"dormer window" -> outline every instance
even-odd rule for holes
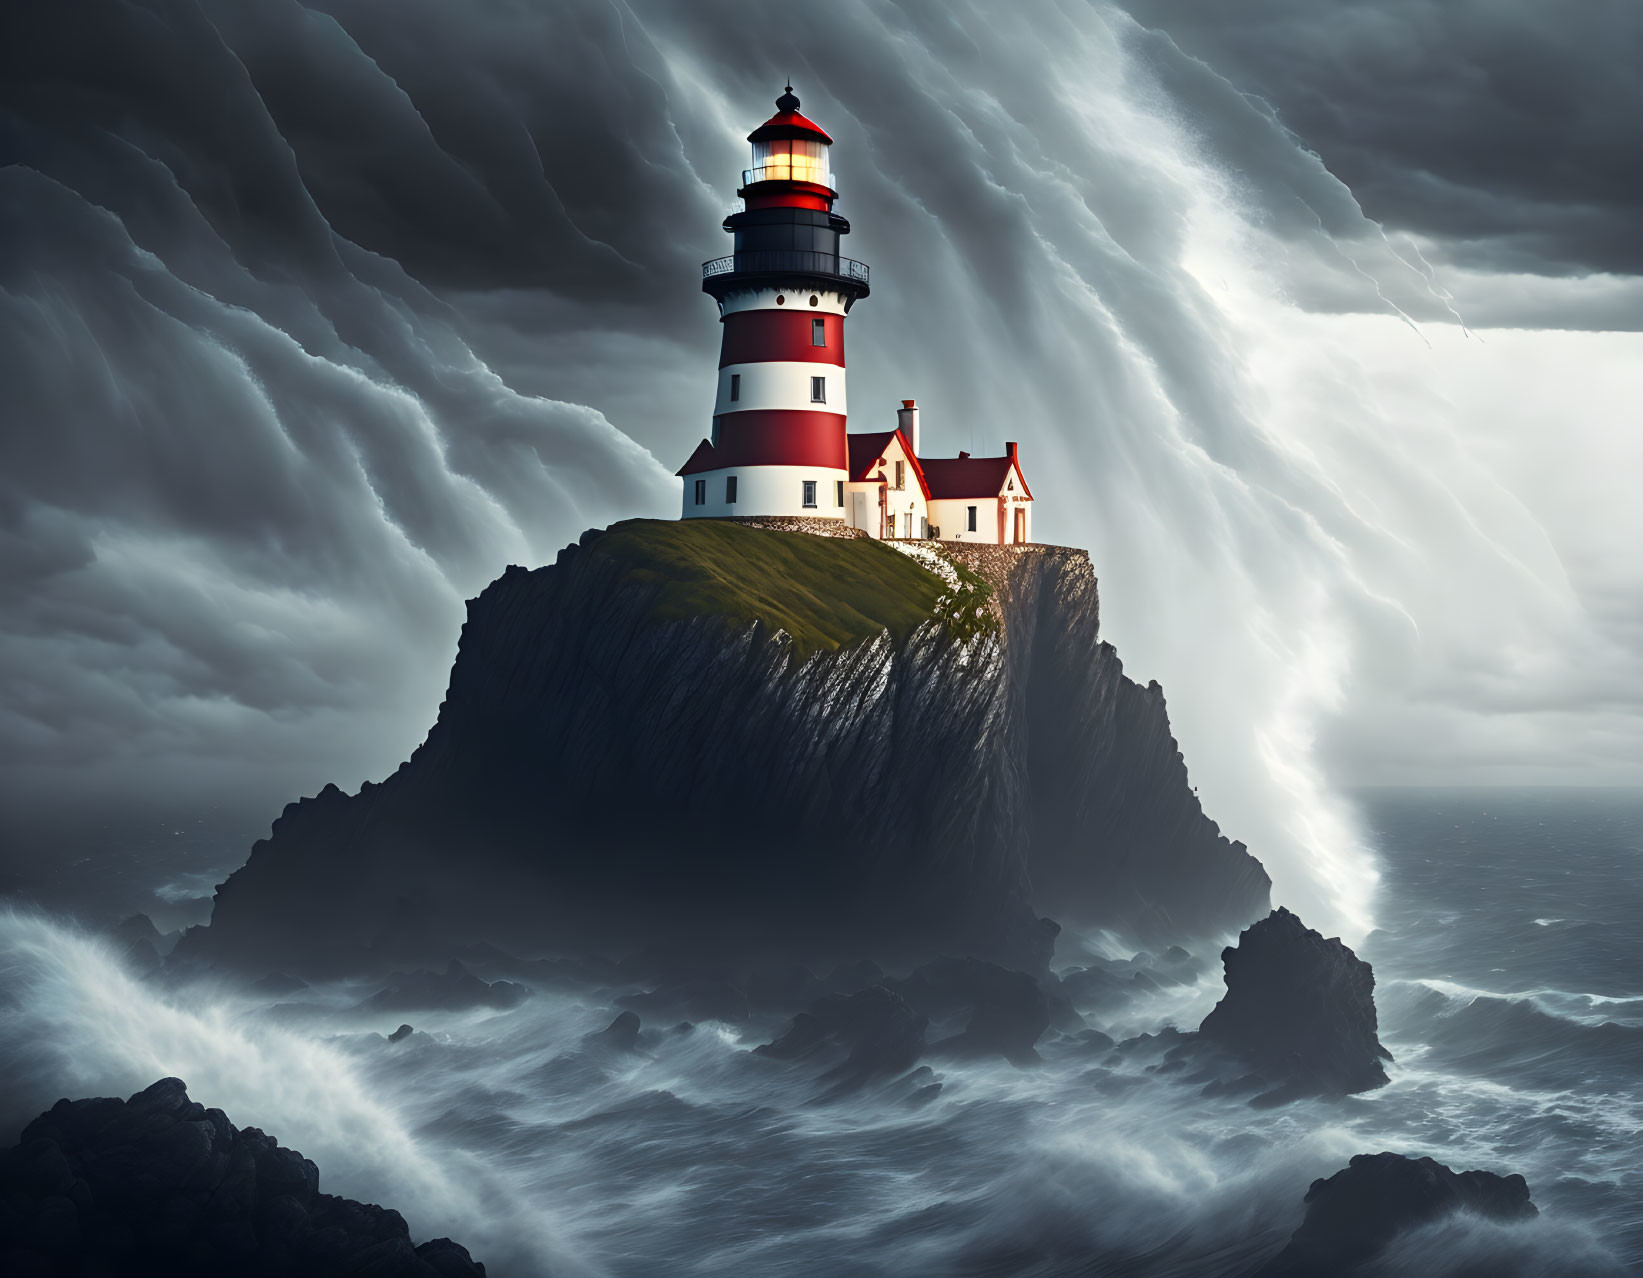
[[[895,490],[900,491],[904,489],[905,485],[905,462],[902,460],[897,460],[894,464],[895,481],[894,486]]]

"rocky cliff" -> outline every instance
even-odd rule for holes
[[[237,1129],[220,1109],[208,1109],[189,1098],[183,1081],[166,1077],[130,1098],[65,1099],[29,1124],[16,1147],[0,1153],[0,1273],[61,1278],[173,1278],[239,1275],[245,1278],[333,1278],[369,1274],[381,1278],[484,1278],[486,1270],[461,1246],[444,1237],[413,1246],[405,1219],[395,1210],[318,1192],[319,1174],[315,1164],[256,1128]]]
[[[695,946],[809,956],[873,954],[887,959],[962,950],[1024,965],[1044,960],[1053,930],[1035,916],[1120,927],[1141,940],[1229,932],[1266,912],[1268,881],[1259,864],[1202,814],[1171,736],[1160,689],[1136,687],[1100,636],[1096,581],[1085,552],[1051,547],[973,549],[951,555],[996,624],[975,625],[976,607],[954,608],[939,577],[886,546],[704,521],[674,525],[637,521],[585,537],[546,569],[510,569],[470,604],[446,699],[425,742],[391,778],[349,797],[333,787],[291,806],[218,892],[210,927],[185,937],[181,955],[314,968],[350,960],[363,948],[394,957],[479,938],[537,948]]]

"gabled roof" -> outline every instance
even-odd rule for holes
[[[849,478],[855,482],[863,482],[875,478],[868,471],[883,457],[892,440],[898,440],[915,476],[918,480],[920,489],[926,499],[930,499],[931,491],[920,461],[900,428],[883,432],[852,433],[847,436],[849,452]]]
[[[943,459],[927,458],[921,460],[931,499],[946,499],[995,497],[1001,493],[1012,471],[1020,480],[1022,490],[1027,499],[1032,500],[1032,495],[1019,465],[1019,460],[1012,447],[1010,452],[1000,457],[976,458],[962,452],[958,458]]]
[[[676,476],[684,476],[720,468],[714,447],[708,439],[703,438],[682,468],[676,472]]]

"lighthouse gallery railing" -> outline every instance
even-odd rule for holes
[[[768,274],[795,273],[837,277],[864,284],[869,284],[869,267],[862,262],[829,253],[801,250],[754,250],[716,259],[703,263],[702,274],[704,279],[726,274]]]

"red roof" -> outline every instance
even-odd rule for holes
[[[920,459],[915,456],[906,436],[898,429],[885,432],[852,433],[847,436],[849,451],[849,478],[855,482],[868,481],[877,477],[867,473],[884,455],[892,440],[898,439],[916,477],[923,495],[929,500],[931,493]]]
[[[1032,496],[1012,445],[1006,445],[1011,449],[1005,456],[976,459],[965,454],[953,459],[920,459],[932,499],[947,499],[993,497],[1001,494],[1012,469],[1019,478],[1024,495],[1030,500]]]
[[[704,437],[682,468],[676,472],[676,476],[683,476],[720,468],[713,445]]]
[[[748,135],[748,142],[795,138],[813,138],[831,144],[833,140],[821,127],[795,110],[778,112]]]

